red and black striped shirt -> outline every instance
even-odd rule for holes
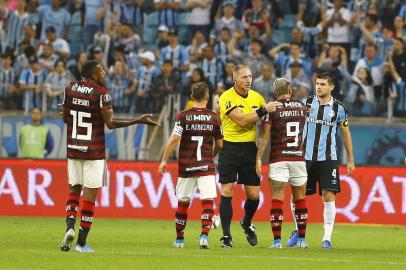
[[[83,159],[88,160],[105,159],[105,144],[104,121],[101,114],[101,110],[108,110],[112,109],[112,104],[111,97],[108,90],[95,82],[83,81],[77,81],[71,83],[66,87],[64,95],[64,120],[67,125],[67,157],[74,159]]]
[[[173,134],[181,136],[181,139],[179,151],[179,168],[178,170],[179,176],[184,178],[209,175],[215,175],[215,165],[213,159],[213,139],[217,140],[223,138],[221,127],[221,121],[219,116],[215,113],[205,108],[191,108],[190,110],[182,111],[177,114]]]
[[[282,161],[304,161],[303,133],[306,115],[306,107],[302,102],[290,99],[277,100],[283,104],[283,105],[274,112],[269,114],[266,121],[267,124],[271,125],[271,139],[270,162],[271,163]]]

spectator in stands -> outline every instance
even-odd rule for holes
[[[309,91],[311,86],[311,84],[308,77],[303,70],[303,66],[300,62],[296,61],[294,61],[289,65],[290,69],[290,72],[289,72],[283,76],[285,78],[289,80],[291,84],[293,92],[292,94],[292,98],[299,100],[301,100],[307,96],[309,95]]]
[[[106,60],[106,58],[103,52],[101,47],[97,46],[92,49],[92,59],[93,59],[99,62],[99,64],[105,69],[103,70],[108,70],[107,67],[108,66]]]
[[[214,49],[212,46],[208,45],[203,49],[203,58],[201,62],[199,63],[198,67],[202,69],[203,71],[204,77],[209,80],[212,87],[216,87],[217,85],[221,80],[221,79],[223,72],[223,64],[221,60],[216,58],[214,55]]]
[[[241,39],[236,41],[238,45],[237,46],[238,50],[245,52],[249,52],[250,48],[250,44],[252,39],[260,39],[263,43],[264,48],[267,50],[272,47],[272,42],[270,41],[270,37],[265,34],[261,34],[261,33],[258,26],[254,24],[251,24],[248,29],[247,31],[247,35],[245,36]]]
[[[54,68],[56,61],[58,58],[58,57],[53,51],[52,45],[48,43],[43,43],[42,47],[41,45],[42,50],[39,52],[42,53],[38,56],[39,58],[39,62],[42,68],[44,68],[48,72],[52,72]]]
[[[212,0],[186,0],[186,8],[191,9],[187,16],[188,30],[188,35],[187,42],[190,43],[196,32],[199,31],[205,35],[206,39],[209,37],[210,27],[210,11]]]
[[[159,67],[155,66],[155,57],[154,53],[150,51],[148,51],[139,54],[143,65],[139,69],[137,74],[136,83],[136,99],[135,110],[139,113],[143,113],[149,111],[151,103],[149,99],[150,97],[152,78],[158,75],[160,71],[159,72]]]
[[[383,76],[384,72],[383,71],[383,61],[377,55],[377,50],[375,45],[370,44],[366,46],[364,53],[365,57],[359,60],[356,65],[353,74],[355,77],[358,73],[358,69],[362,67],[367,68],[371,74],[372,78],[375,95],[375,98],[379,99],[383,96],[381,90],[382,90]]]
[[[382,38],[382,34],[380,30],[378,23],[377,25],[378,19],[379,18],[375,15],[367,14],[363,22],[358,22],[358,26],[362,32],[362,36],[359,40],[359,46],[358,59],[364,57],[365,48],[369,43],[373,43],[374,39],[377,39]]]
[[[214,47],[215,57],[221,60],[224,65],[229,59],[230,61],[235,51],[236,39],[236,38],[232,36],[230,29],[226,27],[225,27],[221,30],[220,35],[220,37],[219,41],[216,41]]]
[[[327,30],[328,34],[327,35],[327,43],[332,44],[339,45],[343,47],[347,50],[347,55],[350,51],[350,25],[349,25],[351,18],[351,13],[348,9],[343,6],[343,0],[334,0],[334,7],[327,10],[326,12]]]
[[[38,8],[40,19],[42,29],[40,37],[41,41],[46,39],[46,31],[48,27],[53,26],[55,30],[56,36],[60,38],[62,37],[66,37],[68,32],[68,26],[70,22],[70,15],[65,8],[61,7],[61,0],[52,0],[52,5],[50,6],[46,5],[42,5]]]
[[[405,22],[400,16],[396,16],[394,19],[394,36],[403,39],[404,41],[406,37],[406,33]]]
[[[29,58],[36,55],[36,51],[34,47],[30,45],[28,41],[24,41],[19,44],[19,47],[17,55],[15,59],[14,64],[14,68],[19,75],[23,69],[28,68],[29,64]]]
[[[121,13],[121,1],[113,0],[105,0],[103,6],[99,8],[96,15],[97,19],[102,22],[102,31],[106,31],[107,27],[107,26],[110,22],[115,23],[116,23],[120,21]]]
[[[397,71],[393,61],[394,58],[391,53],[388,58],[388,66],[390,75],[393,82],[391,87],[389,90],[389,95],[390,97],[395,99],[396,100],[394,108],[394,116],[399,117],[406,117],[406,85],[405,80],[402,79],[402,78]],[[389,76],[389,74],[385,73],[385,77]]]
[[[169,28],[176,28],[178,25],[178,14],[179,10],[181,7],[181,1],[179,0],[154,0],[154,7],[158,12],[158,25],[164,25],[168,27]]]
[[[165,97],[169,95],[176,95],[180,93],[181,84],[179,74],[174,69],[172,62],[170,60],[165,60],[160,66],[161,72],[162,73],[152,78],[151,94],[153,101],[152,112],[159,113],[163,106],[165,101]]]
[[[69,69],[75,80],[81,80],[81,70],[83,65],[87,62],[88,58],[88,56],[86,52],[82,52],[76,56],[76,60],[74,65],[70,66]]]
[[[163,25],[160,25],[157,30],[158,30],[157,39],[155,43],[155,44],[159,51],[165,47],[169,45],[169,39],[168,34],[169,30],[167,26]]]
[[[223,75],[220,82],[218,83],[217,88],[217,94],[220,95],[225,91],[229,89],[234,86],[235,82],[233,76],[233,68],[234,68],[236,64],[234,61],[230,60],[225,63]]]
[[[70,50],[74,59],[84,49],[84,45],[82,44],[83,30],[85,11],[85,4],[80,0],[74,0],[69,4],[67,9],[71,17],[71,19],[69,23],[68,28],[67,40],[69,40]]]
[[[290,72],[289,65],[293,62],[298,62],[302,64],[304,72],[310,76],[312,67],[311,66],[311,62],[305,58],[301,56],[300,51],[300,45],[296,43],[291,43],[289,44],[285,43],[277,46],[269,51],[269,54],[274,61],[274,65],[278,68],[279,74],[284,75]]]
[[[375,103],[375,99],[371,75],[367,68],[363,67],[358,69],[356,76],[353,76],[352,83],[344,101],[349,105],[354,116],[360,116],[369,117],[374,116]]]
[[[131,82],[128,78],[126,70],[125,63],[121,60],[116,60],[114,64],[113,69],[107,78],[106,84],[109,90],[112,97],[113,103],[113,108],[115,112],[122,113],[129,113],[130,103],[133,99],[132,94],[135,90],[135,83],[131,83]]]
[[[201,60],[204,48],[208,45],[206,38],[202,32],[198,31],[194,34],[196,35],[193,37],[191,45],[189,45],[186,49],[188,53],[190,58],[194,57],[193,58],[197,61],[196,62]]]
[[[271,36],[270,15],[269,13],[263,5],[263,1],[261,0],[251,0],[252,8],[246,10],[243,14],[242,21],[246,29],[247,28],[248,29],[250,25],[256,25],[259,29],[261,33],[265,33],[269,36]]]
[[[26,113],[34,108],[38,108],[42,109],[42,94],[43,84],[45,81],[47,72],[43,69],[42,69],[40,64],[39,64],[38,60],[35,56],[31,56],[29,60],[29,68],[24,69],[20,75],[19,80],[19,89],[23,95],[22,106]]]
[[[140,43],[141,39],[140,38],[137,34],[133,32],[130,24],[124,23],[117,23],[117,27],[116,25],[114,32],[110,29],[107,30],[112,40],[113,48],[111,49],[115,50],[119,45],[124,46],[124,50],[126,54],[132,52],[138,52],[138,48],[140,47]]]
[[[208,108],[212,108],[212,101],[213,87],[211,84],[204,76],[203,70],[199,68],[197,68],[193,70],[191,75],[187,82],[184,86],[181,95],[181,102],[182,106],[186,109],[193,107],[193,102],[190,98],[191,94],[191,85],[198,82],[202,82],[206,83],[209,87],[209,101],[207,105]]]
[[[263,64],[269,61],[269,59],[263,54],[262,53],[262,43],[260,39],[255,38],[251,40],[250,45],[249,53],[243,52],[239,58],[240,62],[245,63],[250,69],[252,73],[253,78],[257,78],[261,73],[261,68]]]
[[[162,49],[160,56],[160,65],[166,60],[171,60],[174,66],[180,73],[182,80],[185,80],[187,71],[189,70],[189,56],[184,46],[178,44],[178,32],[174,29],[169,30],[169,45]]]
[[[406,81],[406,53],[404,47],[404,40],[398,37],[394,39],[393,48],[393,55],[392,60],[396,69],[396,70],[401,77],[402,77],[403,81]]]
[[[12,68],[12,53],[7,53],[9,54],[5,54],[1,57],[0,82],[0,110],[5,110],[16,109],[17,107],[18,94],[16,86],[17,79],[17,75],[16,71]]]
[[[252,88],[261,94],[264,98],[266,102],[268,102],[272,100],[274,100],[273,91],[273,85],[274,81],[276,78],[272,65],[269,63],[263,63],[261,69],[261,76],[258,76],[260,77],[254,79]]]
[[[7,48],[9,48],[13,51],[17,48],[21,41],[23,37],[23,28],[25,24],[28,24],[29,20],[29,15],[26,10],[26,1],[24,0],[17,1],[17,6],[16,10],[9,13],[7,20]]]
[[[54,145],[54,141],[49,129],[42,121],[42,114],[40,108],[33,108],[31,114],[31,124],[24,125],[21,129],[19,137],[19,147],[20,147],[18,156],[21,158],[38,159],[43,159],[47,155],[52,152]]]
[[[25,24],[23,28],[23,36],[21,42],[25,42],[29,44],[34,47],[37,47],[38,45],[38,40],[36,37],[36,26],[34,25],[29,24]]]
[[[236,39],[241,39],[244,34],[244,30],[242,22],[234,16],[234,3],[231,1],[223,1],[222,5],[223,13],[223,17],[219,18],[216,19],[215,24],[212,30],[211,31],[211,36],[219,38],[224,28],[230,29],[229,30],[229,32],[233,34]]]
[[[136,0],[132,1],[121,1],[120,10],[120,22],[121,22],[133,25],[133,30],[140,36],[142,36],[142,30],[144,22],[144,0]]]
[[[83,29],[83,43],[86,47],[92,44],[96,32],[97,32],[101,30],[100,24],[101,26],[100,20],[98,20],[97,15],[97,11],[103,6],[104,0],[86,0],[85,2],[84,0],[85,8],[84,24]]]
[[[65,88],[68,84],[70,82],[74,80],[73,75],[69,71],[65,69],[65,63],[63,59],[60,59],[55,62],[53,71],[47,75],[47,77],[44,83],[44,87],[45,93],[48,96],[47,103],[48,110],[59,110],[58,104],[61,104],[63,100],[63,95]]]
[[[63,60],[68,60],[70,57],[71,51],[70,53],[70,48],[67,41],[63,38],[57,37],[55,27],[51,26],[46,29],[46,34],[47,38],[44,43],[50,43],[52,47],[55,54],[59,57],[65,59]],[[41,50],[41,47],[38,49]]]
[[[323,71],[330,72],[335,75],[335,87],[332,93],[333,96],[341,101],[344,94],[344,90],[348,78],[350,81],[350,75],[348,71],[348,60],[347,51],[341,46],[334,45],[332,46],[325,44],[318,60],[318,68]]]

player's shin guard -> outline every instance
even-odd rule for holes
[[[79,204],[80,194],[78,194],[70,192],[66,203],[66,223],[67,227],[66,231],[67,231],[72,228],[73,230],[75,225],[78,210]]]
[[[307,222],[308,216],[308,212],[305,199],[295,200],[296,209],[295,210],[295,218],[297,223],[298,229],[298,237],[301,238],[305,238],[306,232]]]
[[[175,214],[175,218],[176,230],[177,239],[184,239],[184,231],[186,226],[188,213],[188,209],[190,202],[180,201],[178,201],[178,206],[177,210]]]
[[[222,195],[221,197],[220,206],[219,205],[220,210],[219,211],[221,220],[221,224],[223,232],[223,236],[231,236],[230,230],[231,222],[233,214],[232,203],[232,197],[227,197]]]
[[[248,227],[250,226],[254,215],[259,205],[259,200],[260,199],[256,200],[247,199],[244,204],[245,216],[244,214],[243,223],[244,227]]]
[[[81,246],[84,246],[86,243],[87,236],[91,228],[93,221],[95,203],[93,202],[87,201],[83,201],[83,205],[81,211],[81,218],[79,234],[77,243]]]
[[[270,212],[270,216],[272,231],[275,240],[281,239],[281,234],[283,218],[283,201],[274,199],[273,201],[272,199],[272,207]]]
[[[202,210],[201,221],[202,229],[201,234],[204,235],[208,236],[212,223],[213,222],[212,219],[214,215],[213,206],[213,200],[201,200]]]

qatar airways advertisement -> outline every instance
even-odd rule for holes
[[[171,163],[163,176],[158,174],[158,162],[121,162],[109,161],[108,165],[110,176],[110,186],[101,189],[98,195],[96,217],[155,219],[173,219],[177,201],[175,194],[175,188],[177,177],[177,163]],[[342,192],[337,195],[337,222],[350,223],[389,224],[406,225],[406,167],[357,167],[355,173],[351,176],[345,176],[345,167],[341,167],[340,174]],[[65,205],[67,194],[67,175],[66,160],[45,161],[33,160],[11,160],[5,159],[0,161],[0,216],[64,216]],[[261,185],[261,201],[258,211],[254,217],[255,221],[268,221],[272,196],[269,190],[269,185],[266,175],[269,171],[264,167],[264,175]],[[323,222],[323,209],[320,195],[307,196],[310,222]],[[238,186],[233,202],[235,220],[241,219],[243,213],[244,194],[243,187]],[[190,218],[195,219],[200,219],[200,210],[199,195],[197,192],[191,204]],[[290,189],[287,188],[284,208],[286,220],[291,222],[291,217],[288,203]],[[215,210],[217,215],[219,198],[216,199]]]

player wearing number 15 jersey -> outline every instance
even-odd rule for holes
[[[283,211],[284,191],[286,183],[289,182],[292,188],[292,195],[297,207],[295,214],[298,225],[299,243],[299,247],[306,248],[307,246],[305,239],[306,226],[308,217],[305,198],[305,189],[307,177],[306,166],[304,159],[304,153],[302,140],[306,114],[306,107],[302,102],[291,99],[292,89],[289,81],[281,77],[274,82],[274,93],[277,99],[282,105],[274,112],[269,114],[264,128],[260,138],[259,147],[257,154],[256,169],[259,174],[262,168],[261,158],[271,136],[271,144],[269,174],[270,184],[272,191],[271,225],[274,238],[274,242],[271,248],[282,248],[281,237],[281,233],[283,218]]]
[[[95,252],[85,243],[93,221],[94,208],[97,192],[100,187],[108,185],[107,168],[105,158],[105,142],[104,125],[111,129],[128,126],[139,123],[154,125],[158,124],[151,120],[147,114],[137,118],[122,120],[114,120],[110,93],[103,85],[105,73],[102,67],[95,61],[88,61],[82,68],[82,76],[84,80],[71,83],[65,88],[62,117],[67,126],[67,148],[69,193],[66,205],[66,233],[60,248],[64,251],[69,251],[75,236],[74,228],[79,205],[80,194],[83,188],[83,198],[79,234],[75,250],[79,252]]]
[[[176,195],[178,199],[178,207],[175,215],[176,229],[176,239],[173,245],[177,248],[183,248],[184,244],[184,231],[186,226],[188,209],[191,199],[196,188],[198,188],[200,193],[202,209],[201,222],[200,248],[208,248],[208,236],[214,214],[213,209],[213,199],[217,196],[215,180],[215,165],[213,159],[222,147],[223,143],[223,137],[221,129],[221,122],[219,116],[206,108],[209,97],[209,87],[203,82],[192,84],[192,97],[196,105],[189,110],[178,112],[175,125],[173,132],[165,149],[162,161],[159,167],[159,172],[162,174],[165,169],[168,158],[180,141],[179,156],[179,176],[176,187]]]

